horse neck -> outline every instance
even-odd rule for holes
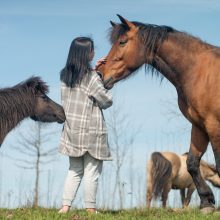
[[[172,70],[168,65],[168,64],[163,61],[160,57],[156,55],[154,58],[154,60],[152,64],[154,68],[155,68],[165,76],[172,84],[177,85],[178,85],[178,81],[176,79],[175,74]]]
[[[1,106],[0,107],[0,146],[8,132],[14,128],[17,124],[25,118],[30,116],[33,112],[34,106],[34,97],[33,93],[27,91],[22,89],[17,88],[15,89],[11,89],[1,90],[0,93]]]
[[[215,186],[218,187],[220,187],[220,178],[218,174],[216,169],[213,168],[213,169],[209,167],[209,165],[207,163],[203,162],[201,162],[201,168],[203,177]]]
[[[197,56],[206,49],[207,49],[208,45],[197,39],[193,37],[187,35],[183,33],[178,32],[176,33],[169,33],[167,40],[164,41],[156,53],[154,61],[155,61],[155,68],[163,74],[174,86],[178,88],[183,86],[185,82],[189,78],[190,71],[195,64]]]

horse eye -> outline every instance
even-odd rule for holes
[[[124,46],[127,42],[127,40],[122,40],[119,42],[120,46]]]
[[[48,101],[48,97],[44,95],[42,95],[41,98],[46,101],[47,99]]]

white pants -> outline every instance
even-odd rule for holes
[[[63,198],[63,205],[66,205],[71,206],[72,202],[74,199],[76,195],[79,186],[83,177],[84,177],[84,197],[85,207],[88,208],[96,208],[96,196],[98,184],[98,180],[100,176],[102,169],[103,161],[101,160],[96,159],[92,157],[88,152],[81,157],[69,157],[70,166],[69,169],[66,179],[64,187]]]

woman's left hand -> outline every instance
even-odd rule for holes
[[[102,58],[99,58],[101,59],[97,60],[95,67],[95,70],[97,70],[99,66],[106,63],[106,57]]]

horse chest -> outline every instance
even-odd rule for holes
[[[200,124],[201,127],[202,120],[199,114],[199,111],[198,113],[188,101],[187,103],[187,100],[180,97],[178,97],[178,102],[179,108],[183,115],[192,123],[196,124]]]
[[[188,109],[187,114],[190,121],[194,123],[199,123],[200,124],[201,123],[201,119],[198,113],[199,112],[197,112],[190,106],[188,106]]]

